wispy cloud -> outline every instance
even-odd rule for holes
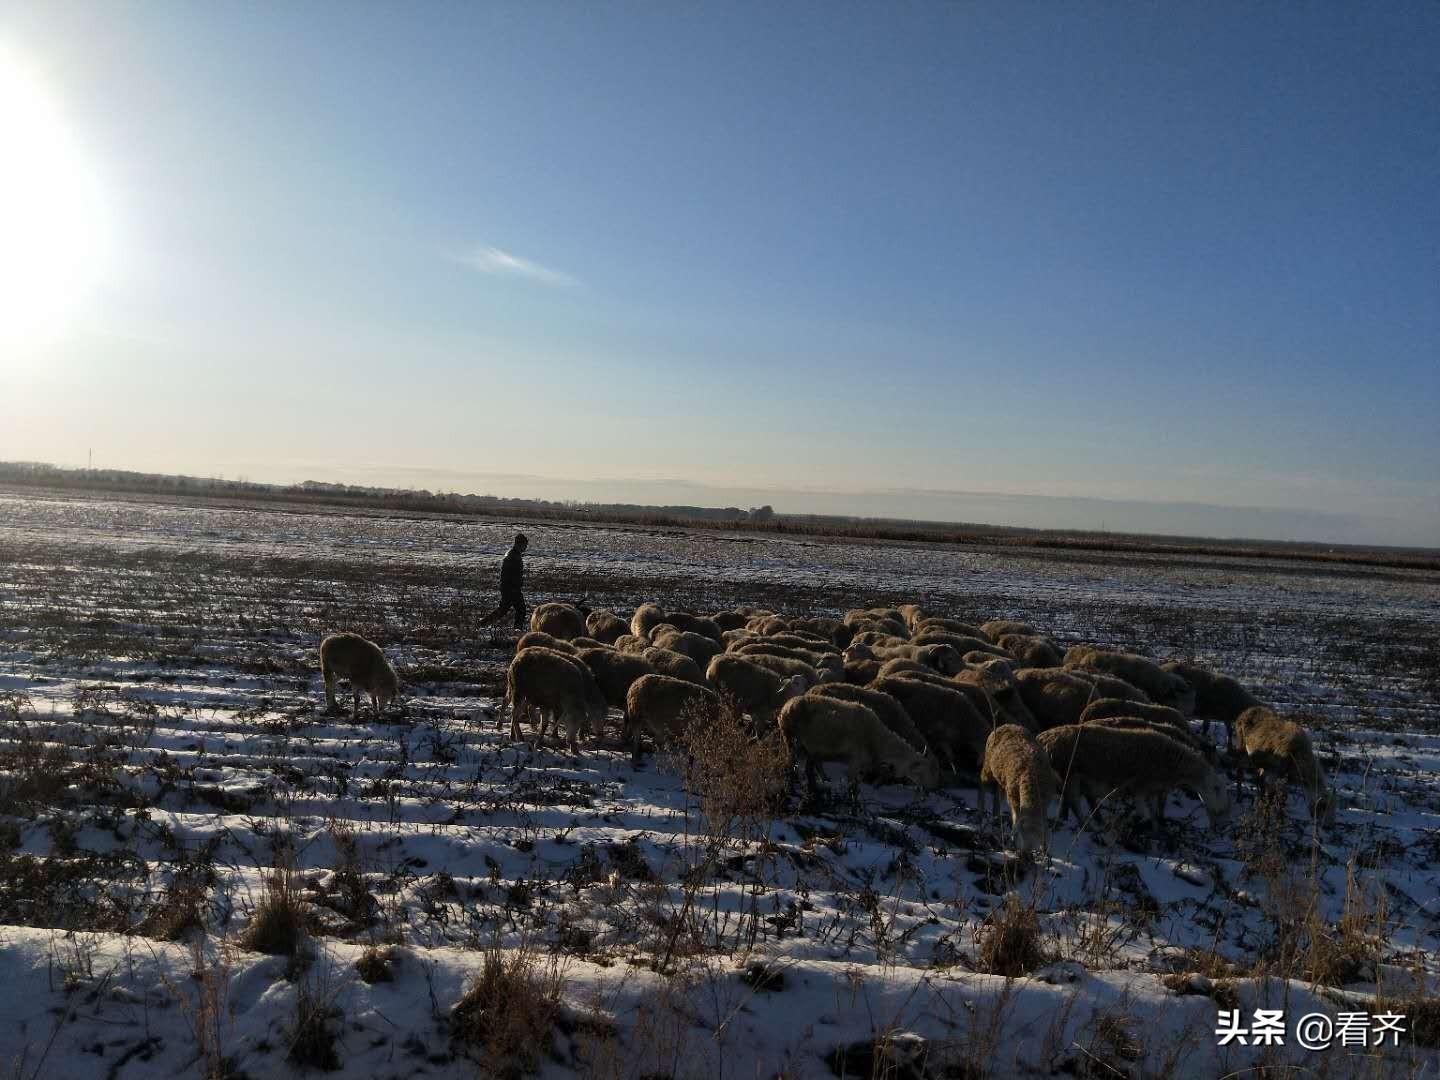
[[[464,254],[453,256],[454,260],[482,273],[526,278],[552,286],[572,287],[579,284],[578,279],[564,272],[555,270],[493,246],[484,246]]]

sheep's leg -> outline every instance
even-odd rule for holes
[[[335,696],[335,687],[337,680],[336,674],[332,668],[322,667],[322,671],[327,705],[327,713],[336,714],[341,711]]]
[[[567,712],[566,716],[567,734],[567,745],[570,755],[578,757],[579,753],[578,735],[582,724],[582,719],[571,712]]]
[[[632,756],[632,767],[637,769],[643,766],[642,753],[643,725],[632,721],[631,726]]]
[[[352,679],[351,683],[352,695],[352,711],[351,716],[352,722],[358,722],[360,708],[361,690],[358,684]]]

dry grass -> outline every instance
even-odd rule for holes
[[[1047,958],[1041,946],[1041,930],[1035,903],[1022,903],[1015,893],[1006,896],[1004,904],[989,915],[982,931],[978,963],[979,970],[985,973],[1007,977],[1023,976],[1041,966]]]
[[[517,949],[504,949],[495,941],[483,951],[480,971],[471,981],[450,1012],[450,1031],[453,1040],[468,1050],[479,1063],[481,1076],[512,1080],[536,1071],[552,1042],[552,1029],[560,1015],[560,993],[564,980],[556,958],[543,959],[532,944],[524,941]]]
[[[266,954],[298,957],[306,941],[307,916],[293,872],[288,865],[281,865],[265,873],[262,878],[262,894],[241,941],[246,947]]]

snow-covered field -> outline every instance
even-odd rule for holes
[[[1198,803],[1176,797],[1163,835],[1138,829],[1121,814],[1053,833],[1048,864],[1017,861],[967,787],[921,796],[904,787],[865,787],[860,809],[834,796],[758,823],[748,840],[713,836],[677,770],[654,758],[637,772],[611,732],[579,757],[510,743],[494,722],[511,638],[474,630],[515,525],[0,494],[0,1068],[19,1076],[284,1075],[329,1065],[349,1076],[470,1076],[507,1063],[453,1035],[450,1010],[488,965],[517,971],[500,996],[554,977],[561,999],[546,1036],[520,1031],[520,1066],[597,1076],[1216,1076],[1291,1063],[1331,1076],[1431,1076],[1436,1068],[1440,815],[1440,574],[1270,561],[967,549],[597,526],[527,524],[529,600],[575,599],[627,609],[646,599],[705,612],[745,601],[796,613],[911,600],[966,620],[1024,617],[1066,644],[1084,641],[1197,660],[1231,673],[1311,729],[1342,796],[1337,828],[1314,837],[1298,792],[1280,812],[1255,810],[1249,786],[1230,829],[1212,832]],[[324,715],[315,644],[339,628],[382,642],[410,688],[403,713],[353,724]],[[1301,1016],[1406,1013],[1399,1046],[1297,1046]],[[254,913],[275,886],[275,866],[286,867],[309,927],[294,956],[251,949]],[[1256,1009],[1284,1009],[1284,1045],[1217,1045],[1217,1010],[1238,1009],[1247,1028]],[[996,932],[1034,917],[1037,954],[1018,978],[994,974]]]

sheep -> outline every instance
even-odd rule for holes
[[[650,646],[648,639],[631,634],[623,634],[614,641],[613,646],[618,651],[630,653],[639,653]]]
[[[788,628],[788,622],[785,618],[772,614],[753,617],[746,625],[746,629],[761,635],[767,635],[782,632]]]
[[[1004,650],[985,639],[973,637],[957,635],[941,631],[926,631],[912,639],[912,646],[944,645],[953,648],[958,656],[974,651],[983,651],[998,657],[1007,655]]]
[[[632,739],[632,761],[637,767],[641,759],[642,734],[648,732],[658,747],[666,746],[682,733],[687,723],[701,721],[707,716],[717,716],[722,706],[722,700],[716,692],[702,685],[660,674],[645,674],[632,683],[627,693],[625,714],[629,717]]]
[[[1057,668],[1036,668],[1015,672],[1014,679],[1023,703],[1036,720],[1036,731],[1067,725],[1077,724],[1087,705],[1098,697],[1092,684],[1074,673]]]
[[[1057,669],[1031,669],[1043,671],[1065,671],[1090,685],[1095,699],[1114,698],[1148,704],[1152,700],[1147,693],[1122,678],[1087,669],[1062,667]]]
[[[656,668],[659,673],[698,685],[704,685],[703,672],[693,659],[683,654],[654,646],[643,649],[639,654]]]
[[[532,630],[523,634],[517,639],[515,649],[517,653],[522,650],[531,647],[542,647],[573,654],[577,653],[577,648],[571,641],[557,637],[542,631]]]
[[[853,632],[840,620],[822,616],[806,616],[790,620],[789,629],[793,632],[803,631],[812,633],[830,642],[838,648],[842,648],[849,643]]]
[[[1039,631],[1029,624],[1021,621],[1002,619],[995,619],[981,624],[979,628],[987,638],[996,642],[1000,636],[1015,634],[1030,636],[1040,636]]]
[[[694,660],[697,666],[703,669],[713,657],[723,651],[719,642],[705,635],[677,629],[665,630],[657,630],[652,633],[651,642],[653,646],[666,649],[683,654]]]
[[[1024,727],[1013,723],[996,727],[987,738],[980,776],[981,793],[990,792],[990,814],[999,814],[999,795],[1003,791],[1011,812],[1016,848],[1021,854],[1047,845],[1047,808],[1060,789],[1060,783],[1046,751]]]
[[[629,718],[626,709],[627,694],[630,686],[643,675],[658,673],[658,669],[641,655],[625,653],[606,648],[580,650],[578,655],[582,662],[588,667],[608,704],[621,710],[628,728]]]
[[[1189,749],[1199,754],[1213,767],[1219,764],[1219,756],[1213,743],[1189,730],[1188,726],[1182,729],[1165,722],[1135,716],[1117,715],[1082,720],[1082,726],[1095,726],[1139,730],[1151,730],[1174,740]]]
[[[511,740],[520,741],[520,717],[534,707],[542,714],[537,735],[542,740],[550,717],[565,723],[567,745],[571,754],[579,754],[578,738],[581,728],[588,723],[598,728],[603,724],[607,709],[605,699],[589,668],[578,657],[542,647],[530,647],[516,654],[507,671],[506,701],[511,717]]]
[[[909,643],[908,637],[902,637],[886,631],[866,629],[856,632],[851,639],[850,648],[861,645],[878,648],[907,647]]]
[[[723,632],[722,636],[726,651],[733,651],[749,641],[763,640],[760,635],[747,629],[737,629]]]
[[[908,632],[913,634],[916,624],[922,620],[923,616],[920,604],[911,603],[898,605],[896,609],[901,616],[906,626]]]
[[[832,641],[820,635],[793,628],[782,633],[771,635],[764,639],[779,644],[812,652],[838,655],[842,652]]]
[[[612,645],[602,642],[590,636],[582,636],[570,639],[569,644],[576,650],[600,648],[615,651]]]
[[[1084,646],[1075,646],[1066,651],[1063,667],[1078,668],[1117,677],[1142,690],[1157,703],[1169,705],[1188,715],[1194,711],[1196,700],[1195,692],[1184,679],[1164,671],[1153,661],[1135,654]]]
[[[981,668],[970,668],[953,676],[951,682],[962,688],[967,685],[977,687],[986,693],[999,711],[996,723],[1014,723],[1032,732],[1039,731],[1039,724],[1025,703],[1013,673],[1004,661],[998,661]]]
[[[723,644],[722,629],[711,619],[685,612],[669,612],[664,619],[681,631],[697,634],[709,638],[718,646]]]
[[[1063,656],[1054,643],[1043,637],[1024,635],[1009,634],[1000,636],[996,644],[1022,667],[1057,667],[1062,665]]]
[[[967,665],[974,667],[980,666],[988,662],[1003,659],[996,656],[993,652],[980,650],[973,650],[963,654],[962,659]]]
[[[376,719],[399,695],[399,677],[378,645],[356,634],[342,632],[326,636],[319,646],[320,667],[324,685],[328,711],[333,714],[341,711],[335,697],[335,685],[341,677],[349,681],[352,692],[352,720],[358,720],[361,692],[368,693]]]
[[[916,660],[903,657],[897,657],[883,662],[877,674],[876,678],[901,677],[916,677],[935,682],[941,685],[950,685],[951,678]]]
[[[732,699],[738,711],[750,715],[758,732],[773,726],[778,709],[788,700],[805,692],[806,684],[802,676],[797,675],[786,679],[772,671],[743,657],[720,653],[710,661],[705,674],[707,682],[724,696]]]
[[[964,669],[965,665],[960,653],[948,644],[931,643],[922,645],[905,644],[888,647],[884,646],[866,646],[875,657],[884,660],[901,658],[915,661],[931,669],[946,675],[952,675]],[[856,651],[856,645],[852,644],[846,653],[853,658],[863,655]]]
[[[1088,703],[1077,722],[1082,723],[1112,717],[1138,717],[1152,722],[1166,725],[1190,735],[1191,730],[1183,715],[1177,710],[1170,707],[1151,703],[1140,703],[1121,699],[1101,698]]]
[[[1262,704],[1234,678],[1183,662],[1169,661],[1161,665],[1162,670],[1185,680],[1195,692],[1194,714],[1205,719],[1206,734],[1212,720],[1219,720],[1225,727],[1227,749],[1234,746],[1234,722],[1245,710]]]
[[[1156,825],[1163,824],[1165,801],[1176,787],[1193,791],[1204,804],[1212,829],[1228,820],[1231,805],[1227,790],[1214,769],[1199,755],[1171,737],[1156,731],[1105,727],[1098,725],[1065,725],[1042,732],[1038,737],[1062,782],[1062,818],[1071,813],[1081,823],[1080,800],[1085,797],[1093,806],[1116,788],[1131,793],[1150,810]]]
[[[883,769],[924,789],[938,787],[940,778],[937,763],[933,757],[917,752],[882,723],[873,711],[861,704],[832,697],[805,694],[786,702],[778,715],[778,728],[793,757],[804,756],[808,788],[814,792],[818,778],[818,762],[841,761],[847,765],[850,790],[857,802],[861,775]]]
[[[831,682],[814,687],[808,693],[854,702],[870,708],[885,726],[901,738],[917,752],[927,753],[929,748],[925,738],[898,700],[884,692],[844,682]]]
[[[782,644],[770,638],[756,638],[730,651],[735,655],[764,655],[779,656],[803,662],[816,667],[821,660],[831,654],[823,654]]]
[[[961,763],[977,769],[982,761],[985,741],[994,725],[988,717],[982,716],[961,691],[921,680],[901,677],[879,678],[868,688],[889,694],[900,702],[933,751],[958,772]]]
[[[853,628],[856,632],[871,631],[884,632],[903,639],[907,637],[909,632],[902,618],[896,613],[892,616],[878,614],[874,611],[869,610],[851,609],[842,618],[842,623]]]
[[[720,628],[723,634],[732,631],[743,629],[749,617],[736,610],[731,610],[713,613],[709,619]]]
[[[567,640],[584,634],[586,629],[585,617],[577,607],[571,604],[556,602],[549,602],[538,605],[532,612],[530,622],[530,630],[549,634],[553,637]]]
[[[962,637],[974,638],[989,642],[989,638],[979,627],[955,619],[938,617],[925,617],[911,627],[912,636],[917,637],[927,633],[944,633]]]
[[[765,668],[785,678],[801,675],[805,680],[807,687],[825,681],[837,681],[843,673],[830,669],[819,669],[803,661],[783,656],[778,656],[765,653],[742,653],[744,658]]]
[[[632,616],[630,624],[630,632],[637,637],[648,639],[650,630],[655,626],[666,621],[665,612],[656,604],[647,602],[638,606]]]
[[[1310,738],[1299,724],[1281,717],[1271,709],[1262,705],[1247,708],[1235,719],[1236,740],[1249,765],[1257,771],[1259,780],[1276,774],[1296,780],[1302,788],[1312,819],[1328,826],[1334,825],[1337,800],[1321,763],[1315,754]]]
[[[873,659],[862,659],[858,660],[846,661],[843,665],[843,681],[847,684],[861,686],[866,686],[877,678],[883,665],[881,661]]]
[[[608,609],[600,609],[590,613],[585,619],[585,630],[588,635],[601,643],[613,645],[616,639],[628,632],[629,624],[614,612]]]

